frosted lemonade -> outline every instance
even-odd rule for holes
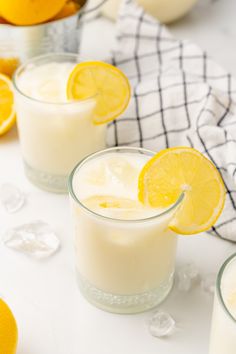
[[[107,122],[114,119],[122,113],[128,104],[130,96],[130,87],[127,79],[121,71],[111,65],[100,62],[79,62],[78,55],[68,54],[53,54],[39,57],[31,60],[16,71],[13,82],[15,87],[15,102],[20,140],[26,175],[35,184],[45,189],[56,192],[65,192],[67,188],[67,181],[68,175],[76,163],[88,154],[105,148],[105,134]],[[113,84],[119,90],[114,97],[110,97],[110,88]]]
[[[225,193],[223,182],[217,170],[210,161],[194,149],[186,148],[178,148],[168,149],[155,154],[144,149],[123,147],[108,149],[94,154],[88,157],[76,166],[69,179],[69,184],[75,227],[75,238],[77,275],[80,289],[87,299],[97,306],[112,312],[125,313],[139,312],[155,306],[163,300],[171,289],[173,282],[177,238],[177,234],[191,234],[198,233],[207,229],[215,222],[221,212],[224,203]]]
[[[236,253],[224,263],[218,275],[216,289],[212,322],[211,336],[210,341],[210,347],[209,354],[220,354],[224,353],[231,354],[235,354],[236,342]]]

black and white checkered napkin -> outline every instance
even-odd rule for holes
[[[214,162],[223,176],[227,193],[225,209],[215,226],[209,231],[213,234],[236,242],[236,81],[218,65],[208,57],[208,55],[191,42],[173,38],[165,26],[161,25],[148,14],[132,0],[124,0],[121,6],[117,26],[117,47],[113,54],[113,63],[121,68],[128,76],[133,87],[133,94],[130,105],[123,117],[110,124],[108,131],[108,146],[127,145],[144,147],[155,151],[172,146],[191,146],[197,149]]]

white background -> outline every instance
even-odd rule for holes
[[[0,243],[0,295],[8,302],[16,317],[19,329],[19,342],[17,354],[157,354],[207,354],[213,297],[205,294],[198,285],[188,293],[179,293],[176,288],[160,308],[170,312],[177,322],[178,329],[172,337],[160,340],[151,336],[147,328],[147,322],[153,311],[137,315],[114,315],[95,308],[84,300],[77,289],[74,272],[73,236],[67,196],[50,194],[37,189],[28,182],[24,176],[16,129],[13,129],[10,133],[0,139],[0,183],[8,181],[17,185],[27,193],[28,197],[26,206],[16,214],[9,215],[0,207],[0,230],[1,236],[7,228],[37,219],[41,219],[51,224],[57,232],[61,242],[61,249],[55,256],[43,261],[34,260],[8,249]],[[236,24],[235,20],[236,6],[235,0],[202,0],[189,16],[169,27],[176,37],[192,39],[205,49],[228,70],[236,75]],[[177,258],[177,267],[191,260],[196,263],[203,278],[209,273],[216,273],[222,262],[236,250],[236,245],[205,235],[190,237],[180,237]],[[89,58],[103,58],[108,55],[113,44],[114,27],[112,23],[104,19],[98,19],[87,24],[83,33],[82,54]]]

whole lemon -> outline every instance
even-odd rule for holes
[[[6,303],[1,299],[0,300],[0,350],[1,354],[15,354],[16,352],[17,343],[18,335],[17,325],[14,317],[10,309]]]
[[[47,1],[43,0],[0,0],[0,12],[2,17],[11,23],[17,25],[32,25],[42,23],[50,19],[56,15],[62,8],[65,4],[67,0],[51,0]]]

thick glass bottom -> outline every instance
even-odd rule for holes
[[[103,310],[114,313],[123,314],[132,314],[146,311],[155,307],[163,301],[167,296],[171,290],[173,285],[174,279],[174,273],[171,274],[170,277],[157,288],[144,293],[137,294],[131,295],[117,295],[110,293],[105,292],[95,287],[86,280],[77,272],[77,281],[81,292],[86,299],[91,303],[97,307]]]
[[[49,174],[45,172],[37,170],[33,168],[24,161],[24,167],[25,173],[30,182],[42,189],[50,192],[59,193],[67,193],[68,189],[67,187],[67,183],[68,177],[66,176],[57,175]]]

